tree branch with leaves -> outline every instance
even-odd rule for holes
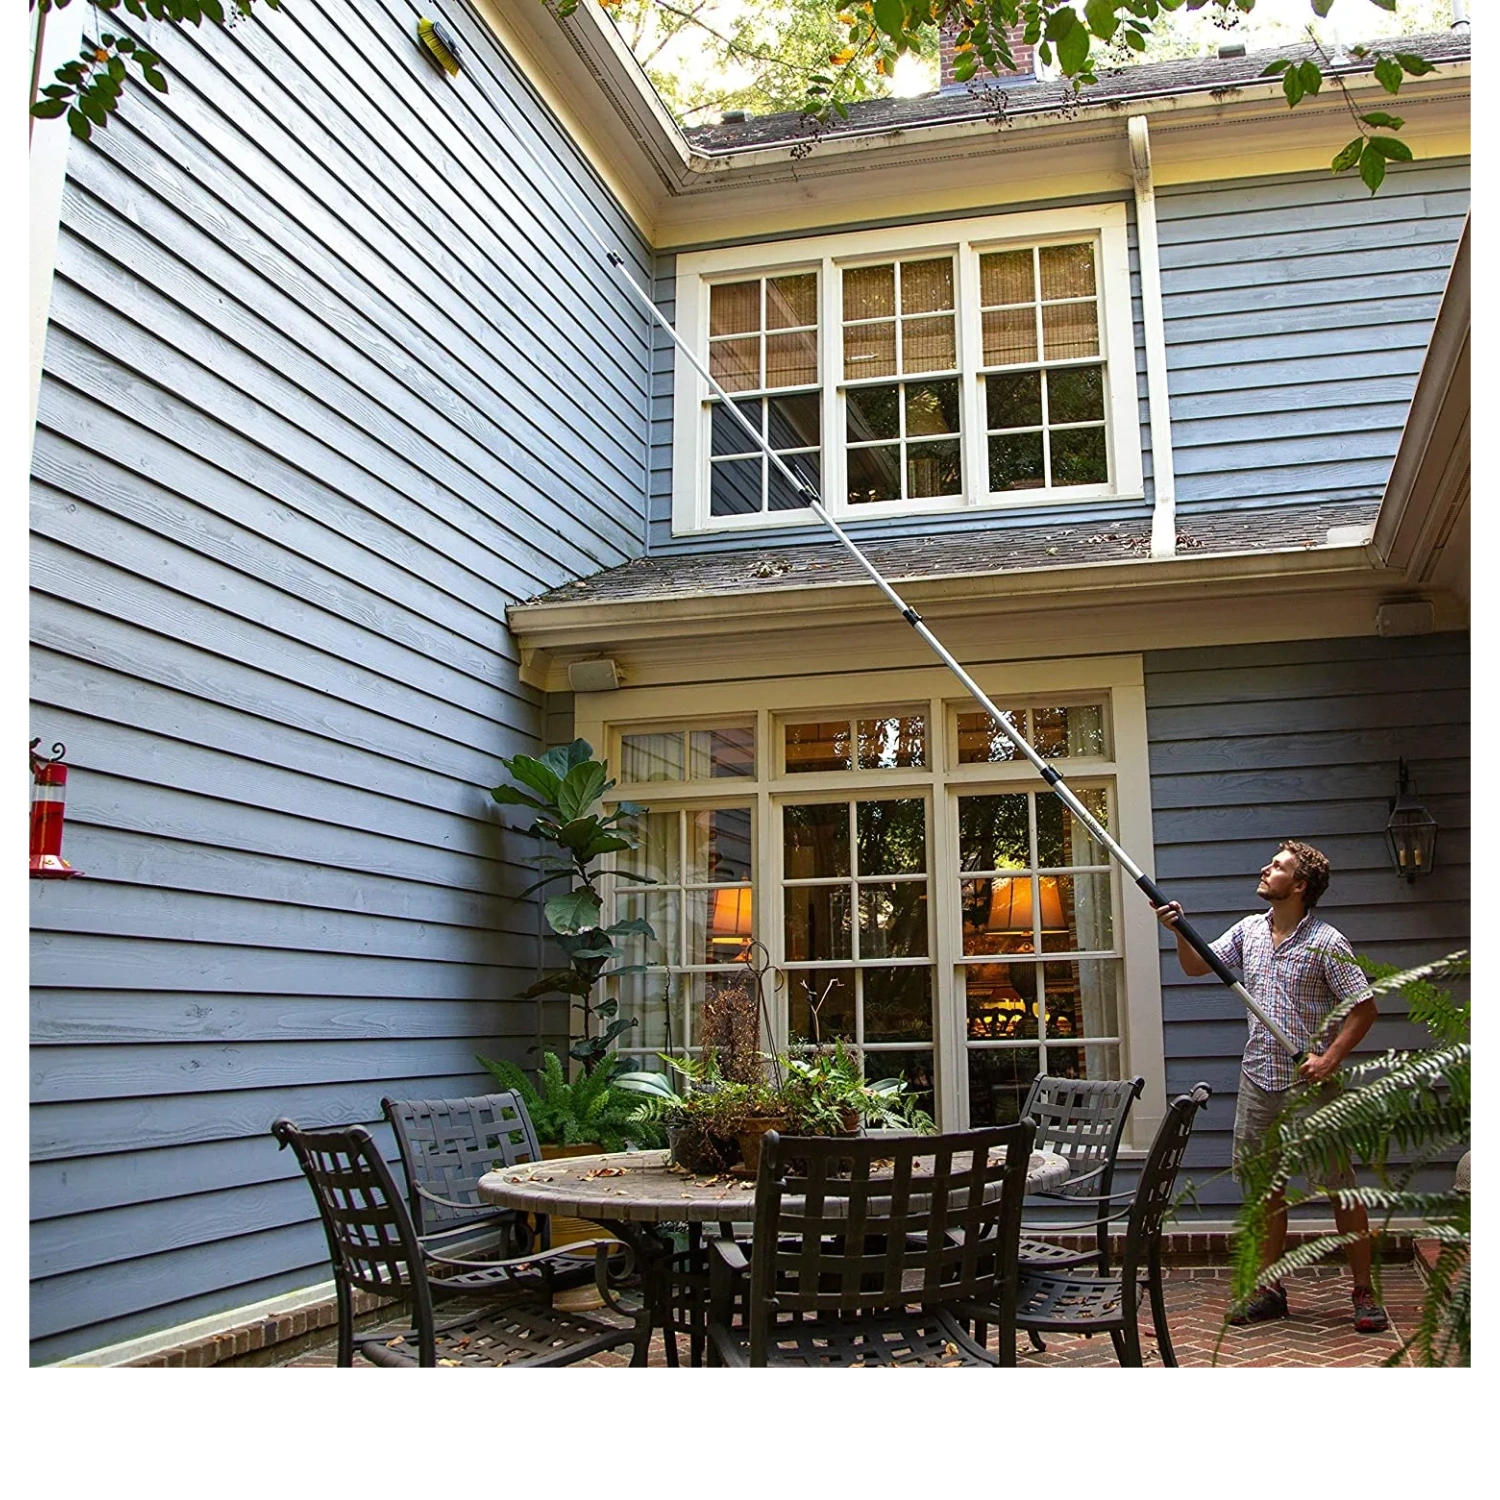
[[[164,95],[170,90],[160,56],[131,37],[102,30],[96,37],[85,33],[78,56],[57,68],[52,82],[38,89],[39,77],[34,68],[30,114],[39,120],[65,117],[74,136],[88,141],[94,127],[105,128],[119,105],[134,70],[147,85]],[[155,20],[197,26],[205,19],[223,27],[251,14],[256,0],[229,0],[229,9],[219,0],[90,0],[94,13],[123,11],[140,21]],[[35,54],[40,60],[47,15],[65,9],[73,0],[30,0],[30,8],[39,15]],[[278,9],[282,0],[262,0],[269,9]]]

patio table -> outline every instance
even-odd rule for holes
[[[725,1174],[693,1174],[670,1163],[666,1149],[568,1158],[516,1165],[486,1173],[477,1185],[481,1198],[498,1206],[594,1221],[635,1250],[641,1265],[654,1328],[664,1329],[668,1364],[677,1365],[676,1342],[667,1326],[670,1268],[675,1246],[661,1225],[687,1224],[689,1251],[701,1246],[702,1225],[746,1223],[754,1217],[754,1178]],[[1027,1174],[1028,1193],[1056,1187],[1069,1177],[1068,1160],[1059,1153],[1032,1151]],[[694,1336],[690,1355],[697,1364],[701,1340]]]

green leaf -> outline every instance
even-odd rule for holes
[[[1397,6],[1398,0],[1371,0],[1371,3],[1388,12],[1394,12]]]
[[[578,852],[587,847],[600,833],[600,826],[597,819],[590,817],[580,817],[572,820],[561,826],[553,837],[565,847]]]
[[[597,893],[587,887],[582,887],[571,892],[550,898],[544,905],[544,913],[551,928],[558,933],[576,933],[598,925],[601,911],[601,900]]]
[[[1321,91],[1322,73],[1316,63],[1309,59],[1302,62],[1298,70],[1305,94],[1314,95]]]
[[[1374,64],[1373,72],[1376,79],[1387,92],[1394,94],[1399,92],[1403,75],[1400,63],[1393,58],[1382,56]]]
[[[577,852],[584,858],[591,861],[605,854],[623,851],[636,847],[635,842],[610,833],[599,833]]]
[[[967,82],[975,76],[978,70],[979,60],[973,52],[969,51],[956,55],[953,65],[953,75],[956,82]]]
[[[513,779],[522,783],[541,795],[544,801],[536,805],[549,807],[555,805],[557,792],[561,782],[561,775],[541,761],[527,755],[518,755],[510,758],[501,757],[501,765]]]
[[[1283,90],[1290,107],[1295,107],[1304,95],[1305,90],[1302,81],[1300,69],[1295,67],[1289,67],[1282,77]]]
[[[1362,122],[1377,128],[1384,128],[1399,130],[1404,126],[1404,118],[1378,111],[1359,116]]]
[[[1326,17],[1331,9],[1334,0],[1311,0],[1312,8],[1315,14],[1321,18]]]
[[[222,25],[225,19],[225,15],[219,0],[201,0],[201,6],[203,13],[216,23]]]
[[[639,934],[654,937],[656,933],[650,922],[643,918],[630,918],[617,921],[604,930],[611,936],[622,936]]]
[[[905,28],[906,10],[903,0],[875,0],[872,13],[876,27],[885,34],[894,38],[899,36]]]
[[[146,82],[154,89],[164,94],[169,92],[167,81],[163,75],[154,68],[143,68],[143,75]]]
[[[603,763],[590,760],[572,767],[565,776],[556,795],[557,806],[565,821],[570,822],[583,818],[608,786],[607,769]]]
[[[1074,24],[1057,41],[1058,61],[1065,74],[1071,76],[1080,73],[1087,67],[1091,43],[1088,30],[1074,16]]]
[[[1369,140],[1367,149],[1378,152],[1388,160],[1401,161],[1413,161],[1413,154],[1410,147],[1405,142],[1393,137],[1376,136]]]
[[[524,805],[540,811],[548,811],[551,805],[538,800],[514,787],[508,786],[498,786],[490,789],[490,795],[499,805]]]
[[[1386,172],[1386,158],[1377,150],[1372,149],[1368,142],[1359,159],[1360,176],[1372,194],[1378,191]]]
[[[37,101],[31,108],[30,114],[34,117],[44,119],[55,118],[62,115],[69,107],[65,98],[53,98]]]
[[[70,129],[76,137],[85,141],[91,138],[91,128],[87,119],[78,108],[74,107],[67,111],[67,121]]]
[[[1115,0],[1088,0],[1085,6],[1084,15],[1088,30],[1094,35],[1107,42],[1112,38],[1120,22]]]
[[[582,739],[575,739],[569,745],[551,748],[540,757],[540,763],[553,771],[560,780],[574,767],[594,758],[592,746]]]
[[[1332,161],[1331,168],[1334,173],[1340,173],[1346,171],[1355,166],[1359,159],[1364,146],[1364,137],[1356,137],[1341,150]]]
[[[1405,71],[1413,76],[1419,76],[1437,71],[1434,65],[1418,55],[1406,53],[1395,53],[1395,59]]]

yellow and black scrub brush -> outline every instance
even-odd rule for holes
[[[447,31],[435,21],[424,18],[417,21],[417,36],[437,65],[443,68],[450,77],[456,77],[461,69],[459,48]]]

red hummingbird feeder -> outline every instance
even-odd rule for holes
[[[64,826],[67,767],[63,762],[66,747],[61,743],[54,743],[50,757],[38,755],[39,738],[30,741],[30,758],[33,781],[31,809],[29,872],[31,878],[51,879],[68,878],[82,873],[61,857],[61,846]]]

